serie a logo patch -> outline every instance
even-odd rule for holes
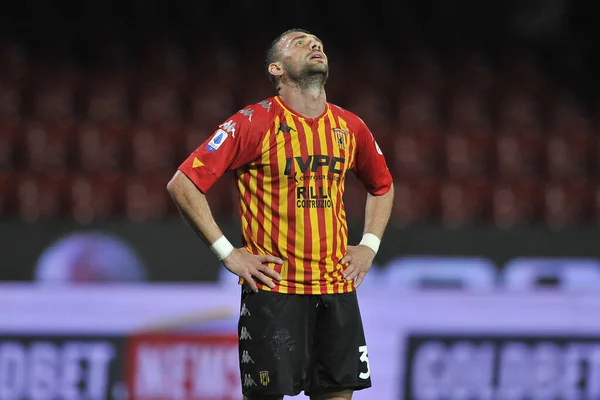
[[[210,152],[215,152],[224,142],[227,138],[228,137],[228,133],[224,130],[222,129],[218,129],[218,130],[213,137],[210,142],[206,145],[206,149]]]

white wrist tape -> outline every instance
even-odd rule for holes
[[[227,257],[234,250],[234,246],[228,241],[228,239],[223,235],[217,239],[209,248],[217,255],[220,261]]]
[[[377,254],[380,244],[381,240],[375,235],[371,233],[365,233],[362,238],[361,242],[358,244],[363,245],[364,245],[370,248],[376,254]]]

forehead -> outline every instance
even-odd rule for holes
[[[318,41],[322,43],[322,41],[316,36],[312,34],[308,34],[303,32],[292,32],[282,37],[281,44],[283,47],[287,47],[290,43],[297,39],[304,38],[313,39]]]

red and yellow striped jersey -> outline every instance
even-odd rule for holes
[[[373,136],[363,121],[351,112],[328,103],[325,112],[317,118],[305,118],[291,109],[278,96],[244,108],[221,124],[211,137],[193,152],[179,168],[204,194],[227,171],[236,171],[243,244],[252,254],[271,254],[284,259],[283,265],[270,264],[283,278],[273,290],[257,282],[260,289],[283,293],[306,294],[344,293],[354,290],[353,282],[345,280],[342,275],[345,266],[340,263],[346,252],[348,241],[348,230],[343,201],[345,175],[349,170],[355,173],[372,195],[382,195],[391,188],[392,179],[383,155]]]

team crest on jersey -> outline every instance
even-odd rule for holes
[[[340,148],[344,148],[345,146],[345,139],[344,141],[345,136],[349,135],[349,132],[340,128],[333,128],[333,132],[337,135],[337,143]]]
[[[218,130],[213,137],[210,142],[206,145],[206,149],[210,152],[215,152],[223,143],[227,138],[228,137],[228,133],[224,130],[222,129],[218,129]]]
[[[268,385],[270,381],[269,372],[267,371],[260,371],[259,374],[260,382],[263,386],[267,386]]]

